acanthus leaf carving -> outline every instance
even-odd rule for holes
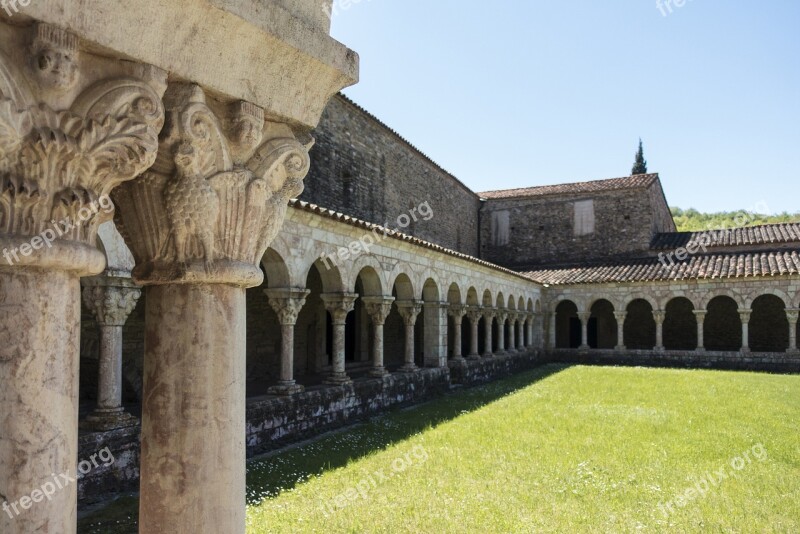
[[[258,285],[262,277],[258,263],[282,225],[290,199],[302,192],[304,178],[310,167],[308,152],[311,142],[301,143],[287,125],[265,121],[261,108],[246,102],[237,102],[221,112],[219,103],[207,99],[202,89],[195,85],[173,84],[165,94],[166,122],[160,139],[158,159],[144,178],[121,187],[114,193],[119,205],[124,206],[118,220],[124,228],[122,232],[138,263],[133,275],[144,283],[163,283],[213,280],[242,285]],[[222,113],[228,113],[221,121],[217,116]]]

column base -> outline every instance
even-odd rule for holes
[[[466,359],[469,360],[477,360],[481,359],[481,355],[477,354],[469,354]]]
[[[787,352],[788,355],[796,356],[800,355],[800,349],[788,349]]]
[[[402,373],[413,373],[419,370],[419,367],[414,364],[404,364],[398,371]]]
[[[748,347],[743,347],[740,351],[741,354],[749,354],[753,351]]]
[[[614,350],[619,351],[626,351],[627,349],[627,347],[623,345],[619,345],[614,347]]]
[[[702,354],[706,352],[706,349],[704,348],[698,348],[693,352]]]
[[[345,373],[335,373],[324,379],[323,383],[327,385],[339,386],[352,385],[352,379]]]
[[[658,353],[662,353],[666,352],[666,348],[662,346],[660,347],[655,347],[654,351]]]
[[[125,428],[133,427],[140,424],[139,419],[121,409],[110,411],[103,411],[97,410],[91,414],[83,421],[79,422],[79,427],[83,430],[102,432]]]
[[[273,386],[268,389],[268,394],[282,396],[290,396],[301,393],[305,391],[305,387],[301,385],[297,385],[295,381],[280,381],[277,385]]]
[[[368,373],[370,377],[377,378],[382,378],[389,375],[390,373],[385,369],[386,368],[382,366],[380,367],[375,367],[371,369],[370,369],[369,373]]]
[[[489,358],[493,357],[494,353],[490,352],[487,352],[482,355],[482,358]]]

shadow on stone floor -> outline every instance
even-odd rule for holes
[[[247,488],[248,505],[256,505],[265,500],[273,498],[315,476],[342,467],[417,434],[467,414],[571,367],[566,364],[546,364],[541,366],[495,382],[471,388],[458,388],[444,396],[422,404],[391,411],[363,422],[321,435],[305,442],[298,443],[248,461]],[[137,534],[138,500],[133,495],[118,500],[104,508],[85,515],[78,523],[78,534]]]

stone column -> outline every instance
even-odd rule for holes
[[[468,309],[467,315],[470,322],[470,352],[467,359],[475,360],[480,358],[479,349],[479,322],[482,315],[482,311],[478,306],[473,306]]]
[[[358,295],[342,293],[340,294],[322,294],[321,297],[326,307],[327,311],[331,314],[333,331],[332,349],[333,367],[331,375],[324,380],[325,385],[350,385],[352,381],[346,372],[345,338],[346,320],[349,313],[353,311]]]
[[[297,384],[294,375],[294,332],[298,316],[303,307],[310,292],[308,289],[267,289],[263,292],[267,295],[269,304],[278,316],[281,327],[281,356],[280,379],[277,385],[270,387],[268,391],[271,395],[290,396],[304,391],[304,387]]]
[[[447,320],[446,316],[449,305],[445,302],[424,302],[423,306],[425,311],[424,317],[425,321],[424,328],[424,352],[425,366],[433,368],[439,367],[443,367],[447,365],[447,356],[446,352],[447,342]]]
[[[698,334],[698,346],[695,352],[705,352],[704,335],[704,324],[705,318],[707,314],[707,310],[693,310],[694,316],[695,314],[697,320]]]
[[[618,312],[620,311],[615,311],[614,314],[616,321],[618,329],[618,343],[614,350],[621,351],[625,351],[626,347],[624,341],[624,325],[627,315],[626,311]]]
[[[742,344],[741,353],[750,353],[751,351],[749,344],[749,322],[752,314],[752,310],[740,310],[739,313],[742,325]]]
[[[462,353],[462,321],[468,310],[467,306],[459,304],[453,305],[451,304],[448,309],[448,315],[454,319],[454,334],[451,342],[453,346],[453,351],[452,353],[453,359],[461,361],[464,360]]]
[[[483,310],[485,322],[485,348],[483,356],[486,357],[492,357],[493,353],[492,324],[494,319],[497,315],[496,310],[489,308]]]
[[[525,334],[528,328],[529,320],[529,316],[526,314],[521,314],[519,321],[518,334],[518,338],[517,347],[522,351],[529,346],[525,342]]]
[[[396,304],[405,326],[405,362],[400,372],[414,372],[418,369],[415,363],[415,339],[414,330],[417,318],[422,309],[422,301],[413,300],[409,301],[398,301]]]
[[[663,324],[665,320],[666,312],[658,310],[653,312],[653,316],[656,324],[656,341],[655,352],[664,352],[665,348],[663,342]]]
[[[790,343],[787,352],[791,354],[796,354],[800,353],[797,342],[797,328],[798,320],[800,317],[800,309],[787,309],[787,317],[789,324],[789,330],[790,328],[789,337]]]
[[[581,322],[581,336],[582,342],[578,350],[589,350],[590,348],[588,342],[588,323],[591,316],[591,312],[579,312],[578,316]]]
[[[75,478],[77,462],[79,357],[81,277],[101,274],[106,264],[104,254],[97,249],[98,227],[113,217],[114,206],[108,195],[114,188],[144,171],[154,162],[164,115],[161,101],[167,73],[143,65],[94,56],[77,36],[45,23],[11,25],[0,23],[0,125],[0,251],[0,433],[0,503],[16,504],[17,510],[0,512],[0,532],[7,534],[42,532],[73,534],[76,530],[77,484],[70,483],[43,500],[30,503],[30,493],[61,474]],[[104,335],[106,355],[114,350],[115,341]],[[111,391],[102,391],[104,404],[113,404]],[[58,12],[50,2],[35,8]],[[21,17],[32,16],[27,7]]]
[[[508,352],[516,352],[516,326],[518,315],[516,312],[508,312],[509,337],[507,351]]]
[[[550,326],[549,337],[550,349],[553,350],[557,348],[557,313],[552,311],[549,315],[550,319]]]
[[[382,377],[389,374],[384,365],[384,328],[385,322],[391,310],[391,306],[395,299],[392,297],[382,297],[361,297],[364,303],[368,314],[372,321],[374,334],[372,348],[373,367],[370,371],[370,376],[377,377]]]
[[[123,327],[128,317],[135,307],[142,291],[130,278],[111,276],[103,276],[84,279],[83,300],[95,318],[100,330],[100,352],[99,357],[97,407],[86,419],[81,426],[86,429],[96,431],[105,431],[138,425],[138,419],[125,412],[122,403],[122,355]]]
[[[506,353],[505,346],[505,324],[508,318],[508,312],[503,310],[497,310],[496,313],[498,327],[498,331],[497,350],[496,354],[501,355]]]
[[[113,195],[120,212],[121,230],[136,260],[133,278],[146,287],[146,335],[142,417],[140,502],[140,534],[172,532],[219,532],[240,534],[245,532],[245,443],[246,325],[245,288],[259,286],[264,279],[259,263],[283,223],[290,198],[296,198],[303,189],[302,182],[310,166],[308,151],[313,141],[286,124],[266,121],[263,109],[249,102],[233,101],[223,105],[217,97],[209,100],[199,86],[174,82],[165,93],[166,123],[160,138],[159,159],[149,172],[117,189]]]

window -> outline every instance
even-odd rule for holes
[[[491,223],[492,245],[495,246],[504,246],[509,244],[510,238],[510,212],[506,210],[492,212]]]
[[[595,230],[595,216],[593,199],[574,202],[574,236],[579,237],[593,234]]]

